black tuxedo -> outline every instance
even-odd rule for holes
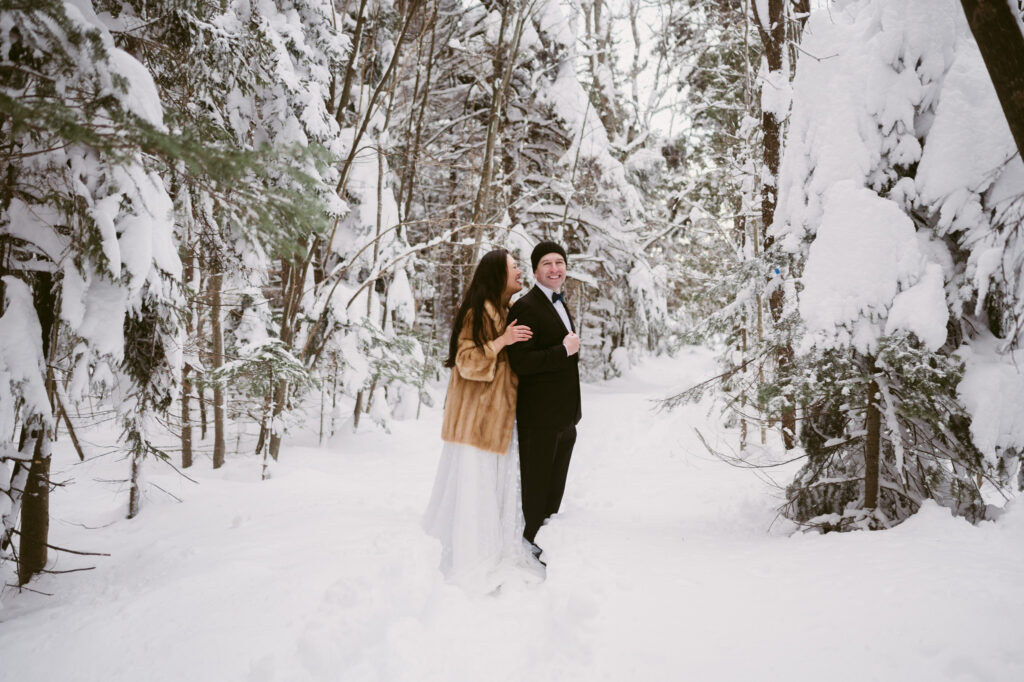
[[[533,332],[531,340],[507,346],[511,366],[518,376],[517,421],[519,439],[523,508],[526,526],[524,536],[532,542],[539,528],[548,517],[558,511],[564,491],[569,464],[576,437],[575,425],[581,420],[580,386],[578,366],[579,353],[569,356],[562,342],[568,331],[551,301],[540,288],[535,287],[512,306],[507,319],[529,327]],[[570,315],[570,324],[576,329]]]

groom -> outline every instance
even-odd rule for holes
[[[564,491],[571,456],[576,437],[576,424],[581,420],[581,408],[578,363],[580,341],[561,292],[565,281],[567,260],[565,250],[557,243],[546,241],[537,245],[530,256],[537,285],[512,306],[507,319],[529,327],[533,338],[507,347],[511,366],[518,376],[517,418],[519,442],[523,509],[525,520],[524,537],[532,543],[540,527],[549,516],[558,512]],[[534,544],[534,552],[539,555],[541,550]]]

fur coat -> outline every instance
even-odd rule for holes
[[[468,313],[459,332],[457,352],[447,391],[442,429],[442,441],[471,445],[480,449],[501,454],[507,453],[512,434],[516,412],[518,379],[511,369],[506,350],[494,351],[493,339],[499,337],[506,328],[505,311],[499,311],[488,302],[484,308],[491,324],[484,323],[484,337],[489,340],[481,347],[476,346],[472,337],[472,312]]]

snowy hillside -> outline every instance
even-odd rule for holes
[[[147,461],[147,498],[140,517],[125,521],[124,463],[104,456],[79,464],[70,448],[56,452],[53,480],[67,484],[52,495],[51,544],[111,555],[103,558],[53,552],[53,571],[95,566],[91,571],[42,576],[29,586],[52,596],[6,588],[0,613],[0,651],[4,674],[18,680],[218,680],[470,681],[721,680],[1024,680],[1018,619],[1024,610],[1024,504],[1012,502],[1001,519],[973,526],[931,503],[900,527],[881,533],[797,535],[774,515],[781,493],[748,471],[732,468],[708,455],[693,427],[723,450],[737,438],[718,427],[706,404],[657,415],[651,401],[715,373],[710,353],[692,349],[676,359],[649,360],[623,378],[584,387],[584,414],[563,510],[538,536],[549,565],[547,580],[539,586],[505,585],[497,594],[477,599],[443,583],[437,568],[441,549],[419,527],[440,450],[440,410],[424,410],[420,420],[397,422],[390,436],[364,422],[358,434],[339,435],[326,448],[286,446],[272,480],[261,483],[257,458],[236,458],[216,473],[202,460],[189,472],[200,484],[189,483],[160,462]],[[14,582],[10,564],[4,566],[6,583]]]

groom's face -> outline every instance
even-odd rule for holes
[[[564,282],[566,274],[566,264],[564,259],[559,253],[548,253],[541,258],[534,273],[536,281],[554,292],[559,292]]]

